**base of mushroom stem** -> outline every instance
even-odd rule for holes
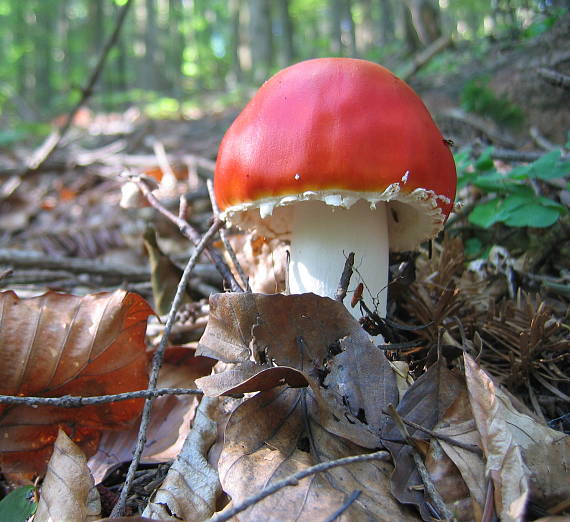
[[[289,268],[289,290],[291,294],[310,292],[323,296],[334,298],[348,254],[355,252],[355,262],[346,300],[350,300],[351,295],[361,282],[364,286],[362,297],[370,309],[376,311],[381,317],[385,317],[386,311],[389,258],[389,242],[386,203],[378,203],[376,209],[371,209],[368,202],[361,200],[349,209],[329,206],[320,201],[308,201],[300,203],[295,207],[291,238],[291,256]],[[362,316],[358,304],[354,309],[349,306],[348,310],[357,320]]]

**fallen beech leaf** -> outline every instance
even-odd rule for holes
[[[141,462],[164,462],[176,458],[189,431],[198,402],[198,397],[194,395],[167,395],[156,398],[153,402],[151,418],[147,433],[147,440],[142,456]],[[176,347],[170,347],[166,350],[157,385],[158,388],[195,388],[195,378],[209,373],[214,361],[203,357],[195,357],[192,349]],[[139,421],[126,431],[107,431],[103,433],[97,452],[89,459],[88,463],[96,484],[100,483],[112,467],[131,460],[132,452],[138,437]]]
[[[482,456],[440,439],[431,439],[430,450],[426,459],[426,466],[435,485],[444,500],[459,521],[480,520],[484,509],[486,491],[485,466]],[[481,442],[471,410],[467,391],[465,388],[446,411],[443,417],[433,430],[438,433],[474,447],[480,447]]]
[[[363,448],[324,429],[316,416],[320,408],[308,389],[295,389],[280,387],[259,393],[236,408],[228,422],[225,434],[225,446],[219,461],[220,480],[224,489],[231,497],[234,504],[241,502],[270,484],[317,463],[366,452]],[[328,519],[343,503],[346,497],[356,490],[363,492],[344,514],[341,520],[409,521],[418,519],[398,504],[390,493],[389,476],[392,470],[391,464],[379,460],[337,468],[305,478],[297,486],[285,488],[261,501],[239,515],[241,521],[267,520],[272,521],[306,520],[319,521]]]
[[[527,415],[519,412],[514,408],[510,399],[477,364],[472,357],[464,353],[465,372],[472,410],[481,437],[482,445],[486,458],[486,474],[492,478],[495,488],[495,503],[502,520],[522,520],[529,495],[535,501],[547,507],[558,503],[570,496],[570,437],[541,424]]]
[[[41,488],[40,497],[37,510],[33,522],[70,521],[85,522],[100,519],[101,505],[99,495],[86,463],[86,458],[82,451],[71,440],[63,430],[59,430],[52,455],[48,464],[46,475]]]
[[[147,360],[144,339],[147,318],[152,312],[145,300],[135,294],[119,290],[112,293],[93,294],[81,297],[50,292],[36,298],[20,299],[10,291],[0,293],[0,394],[7,395],[57,397],[66,395],[81,396],[93,396],[126,392],[144,389],[147,383]],[[64,429],[86,454],[94,454],[103,429],[127,429],[142,410],[143,399],[137,399],[78,408],[38,407],[0,405],[0,468],[4,472],[43,473],[60,427]]]
[[[151,501],[144,510],[143,515],[155,519],[206,520],[215,512],[217,500],[222,493],[217,471],[209,464],[207,459],[208,451],[215,441],[217,436],[217,426],[215,420],[219,399],[215,398],[204,397],[198,407],[193,425],[180,453],[172,465],[162,485],[153,495]]]
[[[308,383],[320,409],[321,421],[326,429],[366,447],[372,448],[380,446],[378,437],[387,418],[381,411],[390,403],[395,403],[398,398],[395,375],[384,354],[371,343],[366,333],[341,304],[329,299],[312,294],[290,295],[243,294],[217,294],[210,297],[210,320],[198,347],[198,353],[233,364],[233,368],[223,373],[198,379],[197,384],[208,395],[218,395],[230,392],[247,392],[265,390],[285,382],[292,386],[302,386]]]
[[[454,373],[447,369],[445,358],[442,357],[435,363],[419,378],[410,387],[397,407],[397,411],[402,418],[416,423],[427,429],[432,429],[443,416],[446,410],[453,402],[464,386],[462,382]],[[402,442],[388,442],[403,440],[402,436],[394,423],[390,421],[382,435],[387,440],[383,443],[393,456],[395,468],[391,481],[393,494],[400,502],[414,504],[418,506],[424,519],[429,519],[431,514],[426,502],[423,491],[413,487],[422,483],[411,454],[411,448]],[[429,440],[429,435],[408,426],[410,436],[419,440]]]

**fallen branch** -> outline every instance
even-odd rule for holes
[[[563,74],[551,69],[545,68],[540,68],[537,72],[540,77],[548,83],[557,87],[565,89],[570,89],[570,76]]]
[[[143,390],[110,395],[84,397],[67,395],[59,397],[29,397],[0,395],[0,404],[32,406],[46,406],[66,408],[73,408],[110,403],[142,398],[154,398],[165,395],[203,395],[202,391],[194,389],[182,388],[157,388],[153,390]]]
[[[302,479],[320,472],[324,472],[335,467],[344,466],[355,463],[377,460],[387,460],[391,457],[387,451],[379,451],[372,453],[347,457],[331,461],[320,463],[293,474],[283,479],[268,486],[258,493],[248,498],[239,504],[212,517],[208,522],[224,522],[278,491],[288,486],[296,486]]]
[[[154,355],[147,389],[151,392],[155,391],[168,339],[176,318],[177,312],[182,303],[190,277],[200,255],[206,249],[208,244],[217,233],[223,224],[222,220],[216,219],[210,228],[197,245],[185,268],[177,288],[168,316],[162,338]],[[117,502],[112,511],[111,518],[121,516],[125,510],[126,502],[146,441],[146,434],[150,420],[153,397],[148,397],[145,402],[142,414],[137,442],[127,474]]]
[[[414,422],[407,420],[400,416],[402,422],[407,425],[415,429],[423,432],[429,435],[433,438],[441,440],[446,442],[453,446],[460,447],[468,451],[483,457],[483,451],[477,446],[469,444],[464,443],[456,440],[451,437],[442,434],[428,429]],[[392,416],[391,412],[383,409],[383,413],[386,415]]]
[[[40,268],[50,270],[64,271],[76,274],[83,273],[108,277],[112,277],[127,281],[148,281],[150,278],[149,268],[137,268],[103,263],[86,259],[55,256],[47,256],[39,252],[27,251],[21,251],[13,249],[0,249],[0,265],[8,265],[13,267],[26,268]]]
[[[442,36],[436,40],[431,44],[413,57],[410,69],[401,74],[400,78],[405,81],[409,80],[413,76],[435,56],[451,45],[452,41],[451,37],[447,36]]]
[[[388,411],[398,429],[411,449],[411,454],[424,486],[426,495],[433,501],[435,507],[444,518],[446,520],[454,520],[454,517],[432,481],[430,476],[421,457],[415,442],[410,436],[402,419],[392,404],[388,405]]]

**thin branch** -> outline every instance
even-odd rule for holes
[[[25,172],[38,169],[54,152],[69,129],[76,114],[92,94],[95,85],[101,74],[109,54],[114,45],[117,43],[120,32],[129,9],[133,0],[128,0],[122,8],[117,18],[114,29],[112,33],[107,40],[102,50],[98,60],[85,87],[81,91],[82,94],[80,99],[68,114],[64,125],[52,133],[40,147],[27,163]]]
[[[63,257],[64,256],[47,256],[41,253],[32,251],[23,251],[12,249],[0,249],[0,265],[8,265],[13,267],[28,268],[34,268],[41,267],[42,269],[62,271],[78,274],[83,274],[83,273],[117,278],[126,281],[148,281],[150,278],[150,273],[148,268],[139,268],[122,265],[107,264],[87,259]]]
[[[550,84],[561,88],[570,90],[570,76],[563,74],[551,69],[544,68],[540,68],[537,72],[540,77]]]
[[[136,184],[152,207],[154,208],[170,221],[177,225],[182,234],[192,241],[196,245],[200,240],[199,233],[186,221],[168,210],[152,193],[148,186],[137,176],[131,176],[130,180]],[[243,288],[238,283],[220,254],[215,247],[207,246],[204,250],[215,265],[218,271],[229,285],[232,292],[243,292]]]
[[[419,71],[424,66],[431,61],[431,59],[451,45],[452,41],[451,37],[447,36],[442,36],[436,40],[423,50],[414,56],[409,70],[400,75],[401,80],[407,81]]]
[[[344,266],[339,283],[335,295],[335,300],[342,303],[346,296],[349,284],[353,273],[353,269],[355,256],[355,252],[350,252],[347,257]]]
[[[192,271],[201,253],[223,225],[222,221],[216,219],[213,224],[203,237],[196,247],[184,270],[176,291],[160,343],[153,357],[148,387],[151,392],[155,390],[168,339],[178,311],[183,300]],[[137,443],[133,455],[119,498],[111,513],[111,517],[120,517],[124,511],[128,494],[146,442],[146,433],[150,419],[153,396],[146,399],[142,414]]]
[[[343,466],[359,462],[364,462],[376,460],[389,460],[390,454],[386,451],[376,451],[378,452],[347,457],[331,461],[320,463],[314,466],[304,469],[268,486],[258,493],[229,509],[212,517],[208,522],[224,522],[228,520],[257,503],[287,486],[296,486],[304,478],[336,467]]]
[[[328,518],[327,518],[325,522],[333,522],[343,514],[358,498],[362,492],[361,490],[354,490],[351,494],[345,501],[341,507],[334,513]]]
[[[434,485],[417,448],[416,443],[410,436],[402,419],[392,404],[388,404],[388,408],[389,414],[394,421],[396,426],[409,445],[413,459],[424,486],[426,495],[433,501],[435,507],[444,518],[446,520],[452,520],[455,518]]]
[[[226,230],[224,227],[220,231],[220,236],[227,252],[239,276],[241,281],[245,288],[246,292],[251,292],[251,288],[249,284],[249,279],[245,273],[230,242],[227,237]],[[206,181],[211,204],[214,214],[214,216],[219,217],[219,207],[218,207],[214,192],[213,183],[210,179]]]
[[[157,388],[153,390],[143,390],[109,395],[84,397],[67,395],[59,397],[29,397],[0,395],[0,404],[32,406],[47,406],[67,408],[75,408],[141,398],[154,398],[165,395],[204,395],[201,390],[182,388]]]
[[[438,439],[448,443],[453,446],[460,447],[468,451],[483,457],[483,451],[477,446],[461,442],[446,435],[428,429],[414,422],[407,420],[403,417],[400,417],[403,423],[415,429],[423,432],[427,434],[436,439]],[[391,412],[383,409],[383,414],[391,416]]]

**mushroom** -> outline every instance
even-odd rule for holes
[[[227,224],[265,236],[291,239],[289,287],[291,293],[313,292],[319,295],[334,297],[348,252],[355,252],[353,283],[363,282],[365,289],[364,298],[371,298],[381,317],[386,313],[389,250],[411,250],[440,231],[453,206],[456,184],[455,164],[448,146],[421,100],[408,85],[382,66],[364,60],[344,58],[321,58],[298,63],[279,72],[263,85],[227,131],[220,146],[214,178],[215,196]]]

